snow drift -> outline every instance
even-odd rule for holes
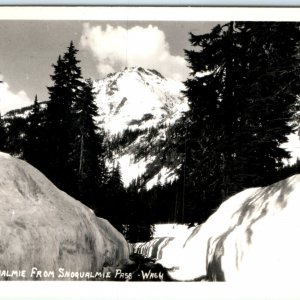
[[[284,282],[295,283],[299,281],[298,271],[300,267],[300,220],[299,216],[300,208],[300,175],[296,175],[267,187],[257,188],[251,188],[239,193],[225,201],[219,208],[205,223],[194,228],[191,234],[183,239],[182,235],[166,242],[161,238],[164,243],[160,248],[156,243],[156,247],[160,249],[160,253],[150,251],[144,246],[150,254],[155,253],[158,262],[168,269],[171,277],[178,280],[188,280],[203,279],[213,281],[244,282],[259,283],[265,282],[280,283]],[[141,249],[141,245],[134,250]]]
[[[0,268],[1,272],[5,271],[22,270],[30,274],[33,268],[45,271],[57,271],[61,268],[67,271],[76,272],[101,272],[114,271],[115,268],[120,267],[129,260],[129,252],[127,243],[124,238],[108,221],[96,217],[91,210],[55,187],[44,175],[24,161],[12,157],[0,152]],[[1,276],[1,280],[8,279]]]

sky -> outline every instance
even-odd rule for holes
[[[63,21],[0,20],[0,82],[0,111],[2,115],[11,110],[32,104],[36,93],[39,101],[48,100],[47,86],[52,86],[50,75],[54,73],[52,65],[56,63],[58,56],[66,52],[71,40],[79,51],[78,56],[83,78],[101,79],[109,73],[120,71],[125,67],[138,66],[157,70],[167,77],[182,81],[186,79],[189,71],[184,55],[184,49],[190,49],[189,32],[200,34],[208,32],[216,23],[211,22],[167,21],[152,21]]]

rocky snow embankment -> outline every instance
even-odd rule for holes
[[[117,267],[121,267],[129,261],[129,252],[128,245],[123,236],[106,220],[96,217],[91,210],[55,187],[44,175],[24,161],[12,157],[0,152],[0,280],[11,279],[38,279],[57,279],[59,275],[65,279],[70,279],[70,274],[64,277],[61,273],[70,272],[81,272],[86,275],[84,279],[88,278],[91,271],[93,276],[98,272],[98,277],[109,271],[113,272]],[[10,277],[12,271],[22,271],[25,276],[21,274]],[[48,276],[38,276],[38,271],[47,272]],[[34,276],[30,276],[34,267]]]

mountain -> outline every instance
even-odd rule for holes
[[[155,160],[156,156],[153,150],[157,144],[165,141],[166,137],[166,130],[181,116],[182,112],[188,109],[187,101],[182,97],[181,92],[184,88],[183,83],[163,77],[160,73],[155,70],[145,69],[138,67],[126,68],[123,71],[108,75],[107,77],[94,83],[96,98],[96,102],[99,108],[99,113],[98,124],[104,128],[113,153],[110,159],[111,164],[118,162],[120,166],[124,184],[126,187],[133,180],[149,171],[150,164]],[[174,180],[174,171],[161,166],[148,176],[147,188],[150,188],[159,181],[162,183]]]
[[[124,185],[128,186],[132,181],[140,178],[148,189],[159,183],[172,182],[176,177],[175,172],[177,167],[175,162],[173,169],[162,164],[157,154],[164,149],[167,141],[166,133],[188,108],[188,102],[181,92],[185,87],[183,83],[165,77],[155,70],[138,67],[131,67],[109,75],[100,80],[94,81],[94,92],[99,115],[96,120],[99,126],[103,128],[106,136],[105,142],[109,151],[107,155],[107,163],[110,167],[119,165]],[[20,128],[19,138],[23,136],[24,121],[32,107],[32,106],[8,112],[4,117],[8,124],[13,118],[18,119],[14,127]],[[285,164],[295,163],[300,154],[299,138],[298,134],[290,134],[288,142],[281,146],[291,152],[292,159]],[[42,103],[42,110],[47,106],[46,101]]]
[[[160,73],[154,70],[144,69],[140,67],[126,68],[123,71],[108,75],[106,78],[95,82],[95,93],[97,94],[96,101],[99,108],[100,117],[99,122],[111,136],[121,133],[126,129],[134,130],[138,129],[142,130],[153,127],[157,127],[160,124],[171,124],[178,118],[181,112],[187,109],[187,104],[180,95],[180,91],[184,89],[184,85],[180,82],[173,80],[164,78]]]
[[[150,188],[158,182],[162,183],[175,180],[174,170],[172,170],[160,165],[152,169],[151,164],[155,161],[156,155],[154,150],[158,143],[164,143],[166,139],[166,130],[181,116],[182,112],[188,109],[187,101],[182,97],[181,92],[184,88],[183,83],[163,77],[160,73],[155,70],[146,69],[139,67],[132,67],[116,73],[110,74],[103,79],[94,82],[94,88],[96,103],[99,109],[99,115],[96,120],[99,126],[103,128],[105,132],[107,148],[108,146],[111,154],[107,156],[107,164],[111,167],[119,164],[124,185],[127,186],[135,179],[147,173],[146,186]],[[24,122],[33,106],[23,108],[14,110],[7,113],[4,117],[8,125],[14,118],[20,131],[20,136],[23,135]],[[45,110],[47,101],[41,103],[41,108]]]

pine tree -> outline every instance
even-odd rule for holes
[[[25,118],[13,115],[12,117],[5,121],[6,141],[5,151],[12,155],[22,158],[23,158],[24,149],[25,143],[24,136],[26,135],[27,129],[27,122]]]
[[[4,152],[6,151],[7,135],[5,128],[4,122],[2,117],[0,113],[0,151],[4,151]]]
[[[103,187],[107,179],[107,172],[104,159],[104,155],[103,140],[104,136],[103,131],[96,126],[94,118],[98,115],[98,109],[95,103],[95,96],[93,92],[93,85],[91,80],[87,80],[83,85],[82,94],[81,98],[74,104],[76,119],[76,126],[77,134],[72,154],[74,162],[73,162],[76,166],[76,174],[78,182],[78,196],[80,200],[95,208],[99,197],[101,187]]]
[[[120,165],[121,164],[117,163],[113,167],[108,177],[107,183],[104,189],[105,197],[105,202],[99,202],[98,214],[104,216],[121,232],[123,231],[123,224],[126,224],[128,214],[128,210],[126,192],[122,181]]]
[[[181,136],[181,145],[184,145],[183,167],[181,175],[185,186],[184,191],[188,194],[183,197],[189,201],[185,204],[191,214],[187,217],[195,218],[195,214],[203,221],[222,200],[246,187],[258,185],[264,185],[276,180],[276,174],[281,162],[289,154],[279,146],[292,131],[290,124],[293,106],[299,93],[297,49],[299,38],[299,29],[297,23],[257,23],[231,22],[222,26],[218,25],[210,33],[199,36],[191,35],[191,45],[200,49],[185,52],[192,71],[191,76],[185,83],[187,88],[185,94],[189,100],[190,109],[183,118],[186,134]]]
[[[107,173],[104,158],[104,147],[103,143],[104,137],[103,131],[96,126],[95,118],[97,115],[97,107],[95,103],[95,97],[91,80],[84,81],[82,77],[79,62],[76,57],[78,51],[72,41],[66,53],[58,58],[56,65],[53,65],[54,69],[54,73],[51,77],[53,82],[52,86],[48,88],[50,99],[45,114],[45,125],[44,132],[45,139],[44,154],[47,160],[44,170],[46,174],[58,187],[92,208],[101,213],[99,209],[104,200],[103,191],[103,187],[107,180]]]
[[[39,103],[36,94],[32,109],[27,119],[27,125],[28,123],[27,131],[25,136],[24,155],[24,159],[37,168],[42,170],[45,163],[45,158],[43,155],[43,148],[44,150],[43,141],[43,137],[44,139],[43,132],[43,113],[40,107],[40,103]]]
[[[277,170],[282,167],[282,159],[290,157],[286,150],[280,148],[280,144],[287,142],[287,135],[291,133],[293,129],[292,123],[293,111],[297,104],[297,96],[299,93],[299,67],[298,46],[300,37],[299,30],[299,25],[295,23],[275,22],[264,23],[244,23],[238,24],[243,33],[243,41],[248,47],[244,47],[244,55],[247,59],[246,71],[244,75],[248,83],[248,89],[245,95],[245,101],[247,104],[244,108],[244,121],[241,126],[247,128],[250,147],[245,147],[239,151],[244,152],[249,159],[243,164],[245,169],[250,170],[247,181],[251,181],[251,185],[256,185],[269,184],[277,179]]]
[[[45,149],[48,162],[45,172],[50,179],[63,190],[74,196],[76,195],[76,170],[75,161],[72,155],[73,151],[73,147],[76,139],[76,118],[74,106],[77,101],[79,101],[82,95],[82,81],[81,70],[78,65],[79,61],[76,58],[77,51],[71,41],[68,50],[63,57],[59,56],[57,64],[53,65],[54,73],[51,77],[54,85],[48,88],[50,98],[48,104],[45,114],[45,135],[47,138]]]

